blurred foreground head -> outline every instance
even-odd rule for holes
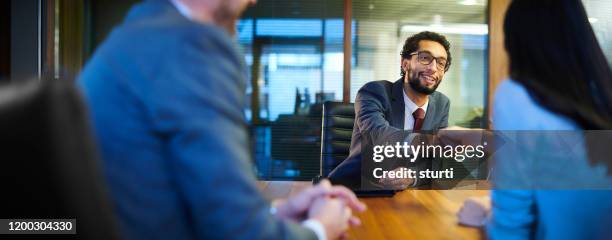
[[[238,19],[248,6],[255,4],[257,0],[173,0],[180,3],[181,3],[187,7],[193,20],[201,22],[212,23],[226,29],[232,36],[235,32],[235,26]]]
[[[587,17],[585,9],[580,0],[513,0],[507,11],[504,24],[505,46],[510,58],[510,75],[512,79],[522,84],[539,104],[553,112],[563,115],[571,119],[584,129],[591,130],[612,128],[612,73]]]

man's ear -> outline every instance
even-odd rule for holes
[[[409,60],[404,58],[401,58],[401,62],[400,63],[401,67],[404,72],[407,72],[408,67],[409,63]]]

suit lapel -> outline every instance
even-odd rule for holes
[[[425,117],[423,124],[421,128],[423,130],[434,130],[432,129],[434,117],[436,113],[437,109],[436,107],[437,105],[435,101],[436,98],[432,97],[432,95],[428,95],[428,105]]]
[[[392,113],[392,118],[390,122],[391,126],[401,129],[404,129],[404,119],[405,111],[403,93],[403,79],[401,78],[392,84],[392,103],[391,101],[392,107],[391,111]]]

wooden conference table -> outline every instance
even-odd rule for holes
[[[488,195],[490,191],[478,189],[487,189],[487,182],[474,181],[462,185],[452,190],[404,190],[391,197],[362,198],[361,200],[368,206],[368,210],[358,215],[362,222],[362,226],[350,230],[348,239],[485,239],[482,231],[476,228],[472,228],[459,225],[456,214],[465,199],[472,196],[481,196]],[[257,185],[267,199],[287,198],[312,184],[309,182],[285,181],[259,181]]]

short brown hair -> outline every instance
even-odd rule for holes
[[[411,36],[406,39],[404,45],[400,54],[402,59],[406,59],[410,58],[410,54],[418,50],[420,41],[425,40],[435,41],[443,46],[447,54],[447,63],[444,71],[447,72],[451,64],[450,42],[446,38],[446,37],[440,34],[434,32],[424,31],[419,33],[418,33]],[[405,73],[403,69],[400,67],[401,76],[404,77]]]

